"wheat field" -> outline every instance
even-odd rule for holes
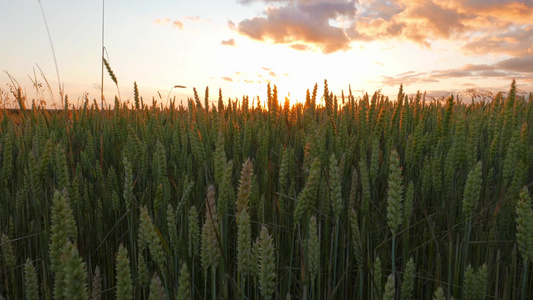
[[[395,100],[376,93],[357,99],[349,92],[337,97],[325,86],[308,90],[305,103],[291,105],[278,99],[276,86],[268,86],[265,106],[248,98],[224,100],[220,90],[218,102],[196,94],[186,106],[147,104],[136,93],[131,106],[116,100],[114,109],[102,109],[87,99],[79,108],[65,103],[64,110],[51,112],[34,100],[31,108],[21,91],[12,95],[19,105],[19,110],[3,110],[0,122],[0,251],[0,296],[11,299],[453,299],[533,299],[533,215],[530,190],[533,182],[533,99],[516,96],[514,80],[507,95],[498,94],[490,101],[477,102],[450,97],[444,101],[429,101],[420,93],[408,97],[401,88]]]

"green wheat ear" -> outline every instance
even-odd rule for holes
[[[160,278],[157,273],[154,273],[154,274],[151,281],[150,287],[149,300],[156,300],[167,299],[165,290],[164,289],[161,282]]]
[[[395,298],[395,291],[396,293],[395,284],[395,280],[394,273],[393,273],[388,276],[387,281],[385,286],[385,290],[383,296],[383,300],[394,300]]]
[[[353,247],[357,263],[360,268],[362,268],[364,264],[364,260],[362,243],[362,239],[361,232],[359,227],[357,215],[354,209],[352,208],[349,212],[350,230],[351,228]]]
[[[403,281],[401,287],[401,300],[406,300],[413,299],[413,295],[415,284],[414,286],[415,274],[415,265],[412,256],[406,264],[403,276]]]
[[[480,160],[473,169],[469,172],[465,187],[463,198],[463,213],[466,220],[469,220],[472,216],[478,204],[479,200],[482,181],[482,164]]]
[[[237,213],[236,217],[237,229],[237,267],[240,274],[244,277],[251,273],[252,265],[252,249],[251,226],[251,222],[248,207],[249,197],[251,192],[252,180],[252,164],[249,158],[247,159],[242,168],[239,189],[237,199]]]
[[[103,59],[104,63],[107,70],[113,82],[117,85],[118,85],[118,82],[116,77],[108,62],[104,57]]]
[[[182,263],[180,270],[178,285],[177,297],[175,298],[178,300],[183,300],[190,299],[190,276],[187,265],[186,263]]]
[[[307,244],[308,250],[308,260],[310,277],[312,286],[314,286],[314,281],[318,274],[319,269],[320,249],[319,239],[317,229],[317,221],[315,216],[312,216],[310,220],[309,227],[309,233],[308,246]]]
[[[129,300],[133,299],[133,288],[130,267],[130,262],[126,248],[122,245],[120,245],[116,258],[116,300]]]
[[[83,300],[87,300],[88,298],[87,283],[86,285],[87,278],[86,267],[81,258],[77,249],[75,245],[71,245],[70,240],[65,247],[67,252],[66,256],[64,256],[65,260],[65,265],[64,270],[65,274],[64,279],[64,288],[63,293],[64,299]]]
[[[464,299],[472,300],[485,299],[488,284],[487,279],[488,273],[486,264],[485,264],[475,272],[473,268],[469,264],[465,271],[465,276],[463,290]]]
[[[92,292],[91,293],[91,300],[99,300],[101,299],[102,289],[102,279],[99,267],[97,266],[96,266],[91,288]]]
[[[330,176],[329,181],[330,187],[329,185],[330,191],[331,207],[333,214],[334,220],[338,220],[343,207],[342,198],[341,187],[340,172],[337,160],[334,153],[330,156],[329,166]]]
[[[388,195],[387,218],[389,227],[393,235],[395,235],[397,231],[399,226],[402,222],[403,215],[402,200],[402,188],[401,184],[402,182],[401,169],[399,160],[399,156],[396,150],[392,150],[390,157],[390,163],[389,180]]]
[[[259,258],[259,284],[261,293],[266,300],[271,299],[274,293],[276,284],[276,280],[275,261],[276,261],[275,254],[275,250],[273,240],[266,227],[263,224],[260,234],[259,238],[260,238],[258,246]]]
[[[523,258],[529,262],[533,262],[533,211],[531,207],[531,197],[529,196],[527,188],[524,188],[520,194],[520,199],[517,203],[516,212],[517,216],[516,221],[516,237],[519,250]]]
[[[198,218],[198,214],[195,206],[191,206],[189,212],[188,225],[189,223],[188,234],[188,249],[189,257],[194,257],[198,252],[199,247],[200,243],[200,230]]]
[[[433,298],[433,300],[445,300],[446,298],[443,290],[442,287],[439,287],[435,292]]]
[[[0,244],[2,244],[2,249],[3,257],[7,267],[9,270],[13,270],[15,268],[16,264],[16,258],[14,254],[13,246],[10,239],[7,235],[3,234],[0,241]]]
[[[208,189],[207,199],[206,203],[205,220],[202,228],[201,239],[201,259],[202,265],[206,274],[209,267],[216,268],[219,262],[219,258],[221,254],[218,242],[216,229],[218,225],[218,218],[215,200],[215,189],[211,184]]]
[[[25,299],[30,300],[38,300],[39,298],[39,287],[37,275],[35,268],[31,260],[28,258],[24,266],[25,286]]]
[[[143,254],[143,251],[139,251],[138,253],[137,266],[138,285],[143,288],[149,287],[148,286],[150,282],[150,276],[147,264]]]

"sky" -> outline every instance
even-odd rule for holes
[[[518,89],[528,92],[533,91],[533,1],[485,0],[274,0],[115,0],[106,2],[91,0],[0,0],[0,99],[5,100],[15,79],[30,99],[44,99],[48,105],[58,105],[59,89],[53,54],[40,5],[46,18],[55,55],[61,84],[71,103],[78,105],[86,93],[90,100],[100,100],[103,17],[105,55],[118,80],[118,90],[106,72],[104,82],[106,103],[113,104],[114,96],[120,92],[120,100],[132,103],[134,81],[146,103],[151,104],[153,96],[159,103],[175,97],[178,102],[192,96],[195,87],[203,100],[205,88],[209,87],[211,101],[216,102],[220,88],[224,98],[258,97],[264,102],[268,83],[277,85],[280,102],[286,97],[293,103],[305,100],[305,92],[317,83],[321,92],[324,80],[328,81],[329,90],[339,95],[351,88],[355,96],[376,91],[395,97],[401,83],[408,95],[420,91],[437,97],[456,92],[466,97],[471,90],[496,92],[508,90],[512,79],[516,79]],[[44,84],[45,80],[51,85],[53,96],[42,88],[36,90],[34,83]],[[171,88],[180,84],[187,88]]]

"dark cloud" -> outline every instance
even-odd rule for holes
[[[227,40],[222,40],[221,43],[222,45],[231,46],[235,46],[235,41],[234,39],[231,39]]]
[[[342,50],[346,50],[350,48],[350,40],[343,28],[331,25],[329,20],[337,20],[341,18],[354,19],[356,10],[354,1],[337,0],[329,1],[308,0],[295,3],[290,3],[285,6],[277,7],[268,7],[265,12],[266,17],[257,17],[241,21],[238,25],[238,32],[256,40],[281,44],[295,45],[312,44],[321,49],[323,53],[330,53]],[[295,46],[296,49],[304,47],[301,46]]]

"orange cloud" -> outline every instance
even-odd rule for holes
[[[320,48],[324,53],[330,53],[342,50],[348,50],[350,47],[350,41],[343,28],[330,25],[330,20],[336,20],[341,17],[352,18],[355,14],[355,1],[346,1],[342,0],[325,1],[309,0],[289,4],[285,6],[277,7],[267,7],[265,12],[267,17],[257,17],[241,21],[238,25],[238,32],[253,39],[266,42],[270,42],[278,44],[297,44],[308,43],[313,44]]]
[[[239,0],[240,3],[262,2],[268,5],[261,16],[245,19],[238,23],[228,22],[230,28],[252,39],[268,43],[283,44],[300,51],[312,51],[319,48],[324,54],[351,49],[352,42],[359,41],[366,42],[376,40],[398,39],[412,41],[429,48],[433,41],[441,39],[454,40],[463,43],[462,51],[475,54],[500,53],[515,55],[533,54],[533,45],[531,25],[533,18],[533,2],[529,0],[521,2],[514,0],[339,0],[302,0],[298,1],[248,0]]]
[[[170,23],[170,18],[164,18],[160,19],[157,19],[155,20],[155,24],[160,25],[165,25]]]
[[[234,39],[231,39],[227,40],[222,40],[221,43],[222,45],[231,46],[235,46],[235,41]]]
[[[183,29],[184,25],[181,21],[176,20],[176,21],[173,22],[173,27],[177,28],[181,30]]]
[[[437,82],[442,79],[459,78],[469,77],[473,79],[478,78],[483,78],[492,77],[511,80],[513,78],[528,81],[533,80],[533,55],[518,57],[507,59],[489,65],[485,64],[478,65],[468,64],[460,68],[443,70],[437,70],[430,72],[415,72],[411,71],[393,76],[383,76],[381,82],[386,85],[393,86],[401,83],[408,84],[418,84],[421,82]]]

